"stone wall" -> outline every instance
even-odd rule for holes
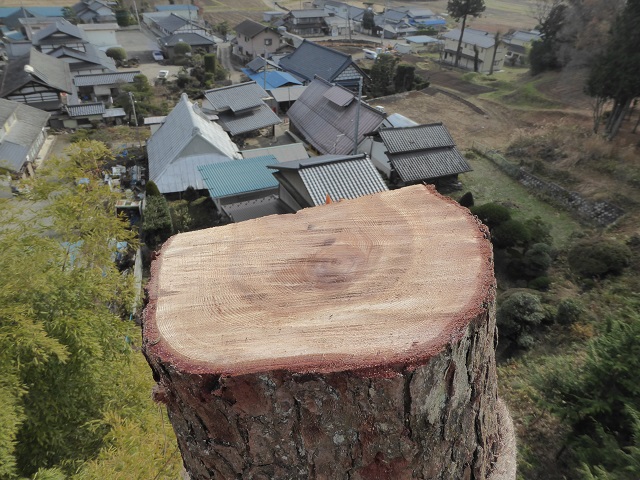
[[[613,223],[625,214],[624,210],[610,203],[603,201],[594,201],[586,199],[577,193],[568,190],[558,185],[540,178],[520,167],[511,163],[498,153],[473,147],[475,151],[491,161],[505,173],[519,182],[537,196],[543,199],[568,210],[584,221],[595,224],[601,227],[605,227]]]

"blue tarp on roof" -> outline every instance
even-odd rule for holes
[[[303,84],[290,74],[286,72],[276,71],[267,72],[266,74],[263,72],[258,73],[246,68],[241,69],[251,80],[256,82],[261,87],[266,90],[274,89],[289,84],[301,85]],[[267,80],[265,82],[265,75]]]
[[[418,21],[414,21],[412,20],[409,22],[413,25],[420,25],[431,26],[446,25],[446,20],[442,18],[435,18],[431,19],[426,19]]]
[[[266,155],[257,157],[221,163],[204,165],[197,167],[212,198],[222,198],[257,191],[278,188],[278,182],[266,166],[277,165],[278,161],[274,155]]]
[[[197,7],[194,5],[156,5],[155,7],[156,11],[177,11],[184,10],[197,11]]]
[[[12,40],[26,40],[25,36],[22,33],[18,31],[9,31],[11,32],[6,32],[5,35],[6,37]]]

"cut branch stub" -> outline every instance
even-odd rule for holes
[[[294,215],[273,216],[233,225],[177,235],[166,243],[153,266],[144,326],[144,351],[159,383],[157,397],[167,404],[187,470],[193,478],[325,478],[329,479],[486,478],[496,454],[499,435],[494,353],[495,331],[492,253],[486,230],[467,210],[422,185],[300,211]]]

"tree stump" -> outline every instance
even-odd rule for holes
[[[487,479],[499,452],[500,432],[494,350],[496,341],[492,252],[487,230],[467,210],[423,185],[384,193],[222,227],[176,235],[165,244],[153,265],[143,329],[144,351],[156,379],[155,399],[166,404],[187,471],[192,479],[390,479]]]

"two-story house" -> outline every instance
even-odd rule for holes
[[[461,68],[475,71],[483,73],[491,73],[502,68],[504,61],[506,50],[504,43],[500,40],[496,41],[495,35],[485,31],[470,28],[466,28],[462,39],[460,55],[460,59],[458,65]],[[457,48],[460,37],[460,29],[454,29],[444,34],[443,37],[445,42],[444,49],[442,53],[442,61],[445,63],[455,65]]]
[[[248,59],[252,59],[258,56],[263,56],[269,59],[273,53],[275,53],[280,46],[280,35],[276,30],[254,21],[247,19],[236,26],[235,29],[237,35],[233,42],[233,54]]]
[[[323,9],[305,9],[303,10],[292,10],[282,18],[283,25],[287,30],[290,33],[304,37],[323,36],[328,34],[328,27],[324,19],[330,15]]]

